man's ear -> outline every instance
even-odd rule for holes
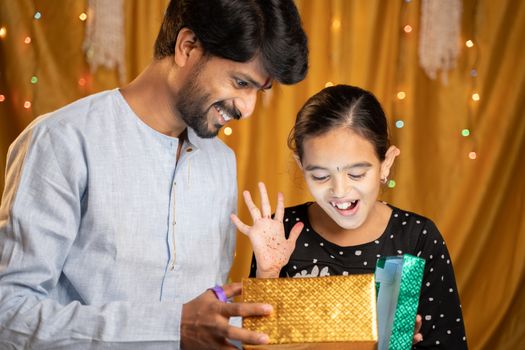
[[[391,168],[394,162],[396,157],[400,154],[400,150],[395,146],[390,146],[385,155],[385,158],[381,165],[381,179],[383,179],[388,178],[390,171]]]
[[[175,50],[174,59],[176,64],[180,67],[185,66],[189,60],[191,55],[195,53],[202,54],[202,49],[200,44],[195,34],[191,29],[184,27],[178,33],[176,42],[175,46]]]

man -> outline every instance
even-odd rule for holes
[[[116,349],[233,348],[227,339],[253,344],[267,343],[268,336],[228,325],[228,319],[233,316],[266,315],[272,311],[269,305],[230,303],[219,301],[240,294],[240,284],[231,284],[211,291],[206,289],[225,282],[230,269],[235,242],[235,230],[228,216],[237,210],[235,156],[216,136],[220,128],[232,119],[246,118],[253,112],[258,90],[270,88],[273,79],[289,85],[302,80],[307,72],[307,44],[293,0],[171,0],[155,45],[155,59],[139,77],[124,88],[92,95],[35,120],[10,147],[5,188],[0,209],[0,348],[90,349],[109,348]]]

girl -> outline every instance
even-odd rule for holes
[[[370,92],[352,86],[340,85],[326,88],[310,98],[299,112],[288,142],[305,177],[307,186],[315,201],[284,209],[283,195],[279,193],[275,215],[271,218],[271,209],[264,184],[258,184],[261,195],[261,210],[256,207],[247,191],[243,193],[246,204],[254,221],[253,226],[245,225],[234,213],[231,218],[240,231],[249,236],[255,256],[250,275],[263,278],[320,276],[374,273],[377,258],[407,253],[424,258],[426,263],[418,311],[423,319],[420,334],[416,334],[414,348],[467,349],[461,308],[451,260],[443,238],[433,222],[423,216],[400,209],[378,200],[381,185],[386,183],[390,170],[400,150],[389,144],[387,121],[381,105]]]

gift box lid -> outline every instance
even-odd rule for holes
[[[270,338],[270,344],[278,344],[333,343],[331,349],[339,348],[335,343],[357,343],[376,344],[378,338],[377,331],[376,300],[374,274],[304,278],[243,279],[243,291],[242,296],[243,302],[269,303],[275,308],[271,315],[263,317],[244,317],[242,327],[267,334]]]

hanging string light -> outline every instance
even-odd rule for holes
[[[25,96],[21,96],[22,100],[18,104],[18,108],[25,113],[38,113],[34,110],[38,103],[38,96],[40,91],[39,84],[41,80],[40,74],[40,61],[38,44],[36,41],[35,31],[38,25],[44,25],[45,13],[33,7],[29,13],[31,19],[28,28],[22,29],[28,31],[27,35],[23,36],[20,43],[25,46],[32,45],[23,57],[29,61],[32,65],[29,69],[30,74],[25,81],[30,85],[30,89],[23,89]],[[87,95],[92,82],[92,78],[91,74],[82,72],[77,81],[79,89],[82,89]],[[9,28],[6,25],[0,26],[0,41],[8,40]],[[8,91],[0,91],[0,104],[9,99],[10,95]],[[78,15],[79,23],[82,23],[88,19],[87,12],[83,11]]]
[[[4,40],[6,38],[7,34],[7,28],[5,26],[1,26],[3,27],[0,27],[0,40]],[[6,98],[5,95],[1,94],[0,95],[0,103],[4,102]]]
[[[31,107],[36,103],[38,95],[39,89],[36,85],[37,85],[38,81],[39,65],[38,48],[33,42],[34,34],[35,30],[35,26],[42,18],[42,13],[34,8],[33,20],[30,26],[30,34],[24,38],[24,43],[28,45],[32,43],[31,47],[33,56],[32,60],[33,66],[31,77],[29,81],[31,85],[31,96],[24,102],[23,107],[28,110],[30,110],[34,117],[35,110]]]
[[[226,136],[230,136],[231,135],[233,131],[231,127],[225,127],[224,129],[224,133]]]
[[[396,76],[396,84],[394,96],[393,111],[395,130],[399,130],[404,128],[406,124],[402,116],[406,114],[405,106],[407,101],[410,97],[405,88],[406,83],[404,80],[406,76],[405,72],[406,66],[404,56],[406,53],[406,41],[413,40],[414,31],[414,27],[408,20],[408,13],[411,0],[404,0],[401,5],[400,18],[399,17],[400,29],[399,31],[401,36],[398,53]],[[393,189],[396,185],[395,179],[390,179],[387,183],[388,188]],[[397,133],[395,131],[392,136],[395,138]]]
[[[468,94],[466,127],[461,130],[461,136],[467,139],[469,146],[468,158],[474,160],[478,158],[477,149],[477,141],[474,128],[474,117],[477,111],[477,107],[481,98],[478,88],[478,66],[480,58],[480,49],[479,44],[477,41],[477,23],[476,23],[478,8],[478,2],[474,1],[473,10],[471,33],[465,42],[465,46],[467,50],[467,57],[471,57],[472,62],[473,62],[468,71],[468,73],[470,80],[470,91]]]

